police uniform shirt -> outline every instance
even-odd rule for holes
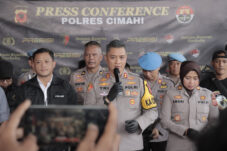
[[[10,111],[6,97],[6,96],[3,89],[0,87],[0,123],[5,121],[8,120],[10,112]]]
[[[161,112],[161,122],[164,128],[168,129],[170,131],[168,140],[167,145],[167,151],[184,150],[194,150],[194,146],[192,142],[185,136],[183,136],[185,132],[188,128],[192,128],[199,131],[206,125],[208,121],[218,118],[219,111],[218,110],[216,98],[213,96],[211,91],[205,88],[199,87],[193,90],[191,98],[181,84],[176,88],[172,89],[168,91],[164,99]]]
[[[144,109],[148,106],[157,105],[154,101],[149,102],[141,101],[144,94],[145,94],[145,90],[149,91],[144,88],[143,80],[137,75],[131,72],[124,71],[120,77],[120,81],[123,88],[123,92],[119,94],[113,101],[117,108],[118,112],[118,132],[121,136],[121,139],[119,147],[119,151],[126,151],[139,150],[143,149],[142,132],[139,132],[131,134],[125,131],[125,120],[136,120],[139,124],[142,131],[149,125],[154,122],[158,115],[156,107]],[[103,96],[105,96],[109,93],[110,89],[115,82],[115,78],[108,72],[105,73],[95,81],[96,100],[103,103]]]
[[[179,76],[178,78],[169,74],[167,74],[166,77],[168,77],[171,82],[172,82],[174,87],[175,87],[179,86],[181,82]]]
[[[95,79],[103,74],[104,68],[103,68],[100,66],[98,71],[92,75],[88,73],[86,67],[83,68],[76,71],[71,74],[70,83],[73,87],[76,92],[77,92],[78,96],[78,100],[79,104],[97,104],[96,100],[94,99],[91,100],[90,98],[93,98],[95,95],[93,90],[94,88],[94,83]]]
[[[160,115],[162,104],[163,104],[163,100],[165,95],[167,91],[168,90],[175,86],[173,84],[169,78],[160,74],[159,75],[158,80],[157,80],[153,82],[148,81],[148,83],[150,87],[152,95],[154,95],[155,100],[158,106],[158,112]],[[167,141],[168,137],[168,131],[162,128],[162,127],[159,122],[156,126],[156,127],[159,131],[161,135],[156,139],[153,139],[149,141],[151,142],[156,142]]]
[[[154,81],[155,82],[148,81],[149,86],[151,90],[152,95],[155,97],[155,100],[158,106],[158,110],[160,114],[161,108],[161,106],[163,102],[163,99],[167,91],[168,90],[174,87],[174,85],[173,84],[169,78],[160,74],[159,73],[158,80]]]
[[[22,84],[36,76],[36,73],[32,70],[28,70],[30,71],[21,74],[18,78],[18,82],[17,83],[18,85],[22,85]]]

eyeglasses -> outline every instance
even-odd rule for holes
[[[10,79],[0,79],[1,84],[2,83],[7,82],[8,83],[12,82],[12,81],[11,77]]]

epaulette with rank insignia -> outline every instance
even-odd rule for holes
[[[103,73],[103,71],[99,71],[99,75],[102,75]]]
[[[85,75],[85,71],[82,71],[81,75]]]
[[[182,90],[182,85],[180,85],[176,88],[179,90]]]

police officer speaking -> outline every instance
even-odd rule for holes
[[[116,105],[118,113],[118,132],[121,136],[119,148],[120,151],[128,151],[143,150],[143,145],[142,132],[149,125],[155,121],[158,115],[156,104],[153,97],[150,93],[146,85],[146,81],[144,81],[137,75],[131,72],[128,72],[125,68],[127,57],[124,43],[118,40],[112,40],[107,46],[105,59],[107,63],[109,71],[106,71],[102,76],[95,80],[95,83],[96,99],[104,101],[105,105],[112,101]],[[118,80],[117,74],[120,78]]]

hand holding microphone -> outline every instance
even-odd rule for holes
[[[107,103],[109,100],[110,102],[114,100],[120,92],[123,92],[123,88],[120,81],[119,80],[119,73],[120,73],[118,68],[115,68],[114,70],[114,74],[116,82],[114,84],[111,88],[107,96],[106,97],[106,98],[104,96],[104,102]],[[107,97],[108,101],[106,101],[106,99]]]

